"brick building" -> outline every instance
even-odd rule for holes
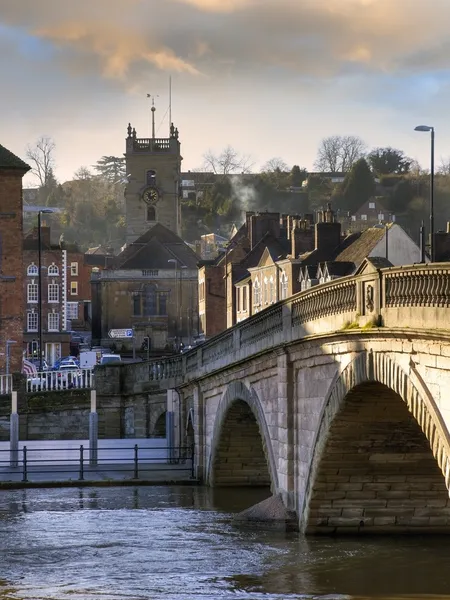
[[[24,311],[22,290],[23,286],[23,251],[20,242],[23,236],[23,217],[22,178],[31,169],[28,165],[0,144],[0,372],[5,373],[7,369],[11,372],[21,372],[22,368],[23,327]]]
[[[261,213],[247,212],[244,224],[231,239],[226,251],[214,261],[202,261],[199,265],[199,309],[200,331],[205,338],[209,338],[271,304],[297,291],[299,270],[297,257],[300,253],[313,248],[314,238],[311,215],[306,215],[304,219],[297,215],[280,215],[280,213]]]
[[[23,294],[25,306],[23,344],[27,357],[39,358],[39,307],[42,315],[42,328],[43,356],[51,367],[59,357],[70,355],[70,335],[67,331],[67,326],[65,315],[66,292],[64,286],[66,262],[65,253],[59,244],[52,243],[50,236],[50,227],[41,224],[41,272],[42,300],[39,306],[38,231],[37,226],[29,231],[23,239]]]
[[[91,296],[92,290],[91,280],[93,268],[97,272],[102,270],[112,263],[114,257],[110,248],[99,247],[90,249],[85,253],[81,252],[76,245],[68,245],[66,248],[67,252],[66,265],[66,316],[68,329],[80,331],[90,331],[92,320],[92,300]]]

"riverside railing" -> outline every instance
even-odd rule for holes
[[[167,480],[172,480],[177,472],[183,473],[190,479],[195,479],[194,462],[194,446],[140,446],[136,444],[128,447],[91,448],[87,445],[81,445],[77,448],[41,448],[24,446],[18,450],[0,449],[0,482],[48,482],[108,480],[150,480],[156,478],[160,481],[164,481],[163,472],[167,474]],[[58,456],[58,452],[63,453],[64,457]]]
[[[210,369],[221,368],[265,350],[312,335],[331,333],[349,328],[356,329],[370,323],[377,326],[422,328],[428,330],[448,328],[450,314],[438,310],[450,307],[450,263],[435,263],[383,269],[363,269],[358,275],[339,278],[328,283],[320,284],[273,305],[221,333],[198,347],[179,356],[147,363],[149,379],[156,381],[192,378]],[[410,309],[415,309],[413,317]]]
[[[92,389],[94,386],[94,376],[93,369],[76,369],[72,370],[62,370],[38,372],[32,376],[28,376],[26,386],[27,392],[56,391],[64,391],[70,389]]]

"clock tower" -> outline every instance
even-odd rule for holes
[[[127,131],[125,159],[126,163],[127,184],[125,190],[126,228],[126,240],[127,246],[156,224],[160,223],[178,235],[181,229],[180,216],[180,190],[181,158],[178,130],[171,124],[169,138],[156,138],[153,133],[152,138],[138,138],[135,130],[129,123]]]

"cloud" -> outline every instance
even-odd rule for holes
[[[316,79],[327,78],[351,71],[378,73],[450,68],[447,38],[447,25],[450,20],[450,2],[446,0],[313,0],[78,0],[74,11],[74,3],[50,0],[22,0],[18,2],[0,0],[0,20],[7,25],[22,28],[29,33],[54,45],[56,52],[55,60],[72,67],[76,63],[78,72],[97,70],[101,76],[126,81],[138,71],[142,74],[164,70],[197,77],[201,72],[219,80],[223,74],[253,72],[254,76],[263,75],[273,68]],[[225,65],[224,73],[217,69]]]

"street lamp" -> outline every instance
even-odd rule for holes
[[[41,214],[49,214],[55,212],[51,209],[42,209],[38,211],[38,321],[39,343],[39,372],[42,372],[42,365],[43,361],[42,354],[43,341],[42,322],[42,259],[41,236]]]
[[[431,132],[431,147],[430,170],[430,250],[431,262],[435,261],[434,227],[434,153],[435,133],[434,126],[420,125],[415,127],[415,131],[424,132]]]
[[[179,318],[179,301],[178,280],[178,263],[177,259],[168,259],[168,263],[173,263],[174,265],[175,273],[175,277],[176,299],[176,306],[177,304],[176,311],[177,316],[176,319],[176,342],[178,342],[178,338]]]
[[[183,335],[183,270],[184,270],[188,269],[186,265],[182,265],[181,267],[180,274],[180,330],[181,336],[180,334],[181,341],[182,343]],[[189,341],[188,344],[189,346]]]

